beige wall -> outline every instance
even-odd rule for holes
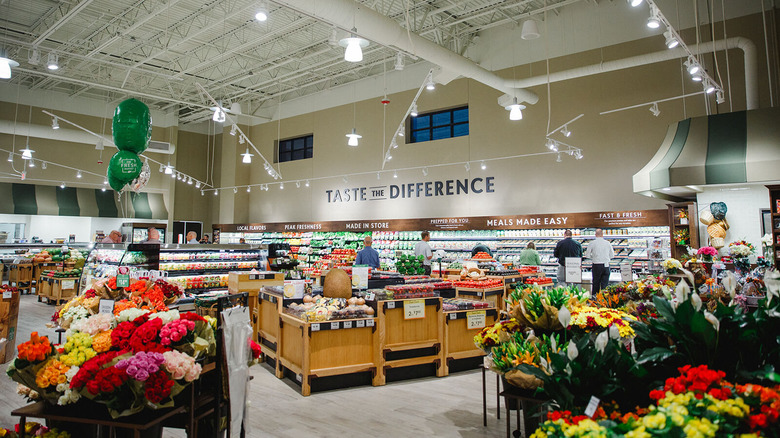
[[[510,122],[506,111],[495,103],[501,93],[468,78],[437,86],[434,92],[424,91],[418,102],[420,112],[468,104],[470,113],[470,136],[401,146],[378,182],[375,174],[350,177],[345,185],[340,175],[381,169],[384,131],[386,145],[414,95],[414,91],[390,95],[383,132],[383,109],[378,99],[356,102],[355,127],[363,137],[358,148],[347,147],[345,135],[353,126],[352,104],[251,127],[247,134],[269,159],[274,158],[274,140],[314,133],[314,159],[280,164],[286,189],[280,191],[256,159],[251,165],[241,164],[231,144],[225,147],[222,186],[271,183],[271,191],[264,192],[254,187],[245,207],[245,188],[240,188],[234,203],[232,189],[220,194],[221,203],[233,213],[220,212],[220,222],[225,223],[457,216],[665,208],[665,202],[633,194],[632,175],[642,168],[656,152],[671,122],[706,114],[705,99],[699,96],[659,104],[661,115],[655,118],[646,107],[599,116],[599,112],[699,91],[701,87],[681,71],[681,60],[676,60],[551,84],[551,130],[581,113],[585,116],[570,126],[573,134],[568,140],[558,133],[552,137],[583,149],[584,159],[578,161],[564,155],[562,163],[556,163],[554,154],[489,162],[486,172],[479,169],[478,160],[547,151],[544,145],[547,126],[547,86],[533,87],[541,100],[524,111],[523,121]],[[492,175],[496,178],[496,193],[484,195],[336,204],[325,202],[325,190],[334,189]],[[549,60],[552,72],[664,49],[663,39],[659,36]],[[760,14],[733,20],[729,24],[729,36],[746,36],[757,44],[761,107],[769,106],[768,89]],[[729,51],[732,110],[745,110],[743,58],[741,51]],[[473,160],[469,174],[462,166],[431,168],[427,178],[419,170],[399,171],[399,179],[392,179],[392,169]],[[499,72],[501,76],[520,78],[545,74],[544,61]],[[311,182],[311,187],[296,189],[293,181],[322,177],[332,177]],[[715,106],[714,95],[709,103],[712,112],[729,112],[729,103]],[[726,60],[722,53],[718,57],[722,80],[727,81]],[[707,66],[712,66],[711,55],[705,55]]]

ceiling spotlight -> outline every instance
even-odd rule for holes
[[[700,68],[698,62],[692,57],[688,57],[688,58],[684,63],[685,66],[689,74],[693,75],[699,72]]]
[[[11,79],[11,67],[18,67],[19,63],[13,60],[8,56],[4,50],[0,50],[0,79]]]
[[[390,145],[392,149],[394,149],[398,148],[398,145],[395,139],[396,138],[393,138]]]
[[[46,170],[47,168],[47,164],[44,160],[44,162],[42,162],[41,168],[42,170]]]
[[[526,108],[526,106],[519,104],[516,97],[513,97],[512,103],[504,108],[510,112],[509,117],[510,120],[514,121],[518,120],[522,120],[523,116],[522,115],[522,110]]]
[[[562,162],[561,154],[559,153],[558,152],[556,162],[560,163],[561,162]]]
[[[583,156],[581,149],[577,149],[574,154],[575,159],[580,160],[584,157]]]
[[[531,19],[527,19],[529,20],[524,21],[521,30],[521,39],[526,40],[531,40],[536,39],[540,37],[540,35],[536,21]]]
[[[261,4],[257,11],[255,15],[255,19],[260,22],[265,22],[268,18],[268,11],[264,3],[261,3]]]
[[[644,0],[627,0],[630,5],[630,6],[635,7],[639,6],[642,2]]]
[[[567,125],[564,125],[564,126],[561,131],[562,134],[567,138],[571,136],[572,132],[569,130],[568,129]]]
[[[351,146],[358,146],[358,140],[363,137],[357,133],[355,128],[352,128],[352,129],[351,133],[345,134],[348,139],[348,145]]]
[[[202,196],[206,195],[205,194],[204,190],[202,190],[200,191],[201,195]]]
[[[465,163],[464,167],[466,171],[469,171],[470,169],[470,163],[468,162],[466,163]]]
[[[29,64],[37,66],[40,62],[40,53],[38,49],[37,48],[33,48],[31,52],[29,52],[28,61]]]
[[[425,166],[422,170],[422,172],[424,176],[428,176],[428,168],[426,167]]]
[[[412,108],[410,113],[411,117],[417,117],[418,113],[418,110],[416,102],[414,104],[413,102]]]
[[[29,149],[29,145],[28,145],[25,147],[26,148],[21,150],[22,154],[22,159],[27,160],[32,159],[32,153],[36,151]]]
[[[671,29],[668,30],[664,32],[665,42],[667,48],[672,49],[678,46],[679,45],[679,41],[677,39],[672,33]]]
[[[59,68],[58,61],[58,55],[54,53],[49,53],[48,58],[47,65],[47,69],[52,70],[56,70]]]
[[[106,187],[102,187],[101,190],[103,192],[105,192],[107,190]]]
[[[176,179],[176,172],[172,172],[170,175],[172,179]]]
[[[200,188],[201,186],[201,185],[200,181],[195,180],[197,181],[195,181],[195,186],[196,188]]]
[[[108,185],[108,180],[104,178],[103,185]]]
[[[296,181],[296,188],[300,188],[301,184],[300,181]]]
[[[179,171],[179,173],[177,173],[176,178],[177,180],[181,180],[182,179],[182,175]]]
[[[661,112],[658,106],[657,102],[656,101],[649,109],[649,111],[656,117],[658,117],[659,116]]]
[[[54,129],[56,130],[60,128],[58,122],[58,118],[56,117],[54,117],[52,121],[52,129]]]
[[[243,156],[242,161],[243,163],[248,164],[252,162],[252,158],[253,154],[250,153],[248,148],[247,146],[245,153],[241,154]]]
[[[398,176],[397,171],[394,171],[393,178],[398,178]]]
[[[96,143],[95,149],[98,150],[104,150],[104,141],[102,137],[99,137]]]
[[[66,186],[64,182],[62,182],[60,186],[61,189],[65,189]]]
[[[230,134],[231,136],[235,136],[236,134],[237,127],[234,123],[231,127]]]
[[[651,14],[649,18],[648,19],[646,24],[648,28],[655,29],[660,27],[661,23],[659,16],[658,11],[655,6],[651,6]]]
[[[214,122],[221,123],[225,122],[226,118],[225,112],[220,103],[218,107],[213,107],[211,108],[214,112],[212,119]]]
[[[188,177],[187,182],[188,185],[192,185],[193,183],[193,181],[191,177]]]
[[[486,168],[487,167],[485,162],[483,161],[482,161],[480,166],[482,170],[485,170]]]
[[[167,163],[169,164],[165,167],[164,172],[165,174],[169,175],[173,174],[173,166],[170,165],[170,162]]]
[[[215,189],[213,193],[214,193],[214,196],[217,196],[218,194],[218,189]]]
[[[279,186],[280,190],[283,190],[284,188],[284,184],[282,181]]]
[[[29,166],[30,168],[34,168],[35,167],[34,160],[32,159],[30,160],[29,161]]]
[[[716,97],[716,101],[718,104],[722,104],[725,103],[725,95],[723,91],[721,90],[717,90]]]
[[[242,135],[240,135],[239,138],[239,144],[245,144],[246,140],[246,139],[247,138]]]
[[[389,152],[386,158],[387,161],[392,160],[392,155],[390,155]]]
[[[402,123],[401,128],[398,133],[398,136],[403,137],[404,137],[405,133],[405,125],[403,124]]]
[[[353,28],[350,36],[339,41],[339,46],[345,47],[344,60],[352,63],[361,62],[363,59],[362,49],[369,45],[368,41],[355,35],[356,28]]]
[[[556,142],[553,140],[549,138],[548,138],[546,142],[546,147],[550,150],[554,152],[556,152],[558,151],[558,147]]]
[[[309,180],[306,180],[305,182],[305,186],[308,187],[310,186],[310,184]]]
[[[381,180],[381,176],[380,172],[377,172],[376,177],[377,175],[377,180]]]
[[[234,187],[233,189],[233,193],[236,194],[237,194],[238,190],[237,191],[237,187]]]
[[[12,152],[9,152],[9,155],[7,160],[8,162],[12,162],[14,161],[14,157]]]
[[[435,90],[435,85],[433,81],[432,76],[429,76],[426,84],[426,88],[428,91],[432,91]]]
[[[703,77],[700,72],[694,73],[696,74],[691,75],[691,80],[697,82],[701,82],[703,79]]]
[[[247,186],[246,192],[249,193],[251,192],[251,187],[249,186]]]
[[[708,81],[704,81],[704,86],[703,84],[704,91],[708,94],[710,94],[716,91],[716,88],[712,83]]]
[[[404,61],[403,54],[402,52],[398,52],[396,56],[395,64],[394,65],[394,69],[398,71],[402,71],[404,68]]]
[[[164,172],[165,168],[165,166],[161,163],[159,168],[159,172],[161,173]]]

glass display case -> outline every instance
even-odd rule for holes
[[[147,239],[148,235],[148,229],[152,227],[156,228],[159,232],[160,236],[160,242],[165,242],[167,227],[166,223],[148,223],[133,222],[129,223],[122,223],[121,232],[122,233],[124,242],[133,243],[140,243]]]
[[[94,278],[104,278],[116,275],[117,266],[129,266],[133,270],[158,269],[167,273],[169,282],[179,285],[186,292],[194,294],[203,292],[227,289],[228,273],[234,271],[266,270],[268,251],[265,245],[189,245],[169,244],[157,245],[135,244],[97,244],[89,256],[84,271],[87,281],[83,282],[88,288]]]

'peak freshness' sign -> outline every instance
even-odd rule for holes
[[[365,201],[378,201],[391,199],[407,199],[429,197],[452,196],[465,195],[471,193],[475,194],[494,193],[495,189],[494,177],[475,177],[477,178],[439,181],[431,181],[401,184],[393,184],[389,185],[326,190],[327,202],[331,203]]]

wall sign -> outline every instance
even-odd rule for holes
[[[394,184],[364,187],[357,187],[342,189],[333,189],[325,190],[326,199],[328,203],[338,203],[393,200],[466,195],[470,193],[474,194],[495,193],[495,177],[491,177],[481,177],[452,180],[416,182],[401,184]]]
[[[453,217],[402,219],[380,219],[345,221],[296,222],[238,224],[217,224],[212,227],[223,232],[295,232],[318,231],[330,232],[343,231],[383,231],[458,230],[502,230],[582,228],[610,228],[648,226],[669,226],[667,210],[635,210],[633,211],[617,211],[503,216]]]

